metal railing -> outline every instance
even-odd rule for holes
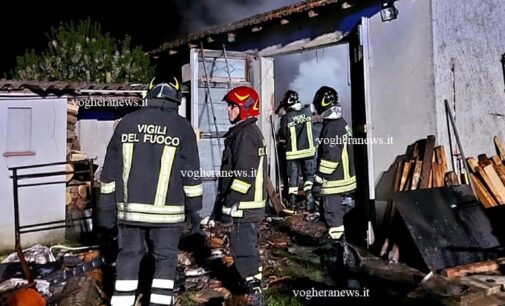
[[[45,222],[20,225],[19,204],[19,188],[38,186],[46,185],[63,184],[67,186],[74,186],[85,185],[87,182],[77,183],[70,183],[66,180],[60,181],[43,182],[20,184],[20,180],[59,176],[64,175],[89,174],[89,179],[91,183],[89,186],[89,190],[91,205],[93,200],[93,193],[92,189],[94,178],[93,159],[86,159],[83,161],[87,161],[89,169],[85,170],[75,171],[59,171],[47,172],[27,173],[19,174],[19,170],[33,169],[70,164],[73,162],[59,162],[25,166],[13,167],[8,168],[12,173],[14,212],[15,240],[16,247],[21,247],[21,234],[69,227],[73,226],[73,223],[79,221],[87,221],[93,218],[91,216],[74,219],[71,220],[69,225],[69,220],[61,220]]]

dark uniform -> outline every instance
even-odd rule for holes
[[[345,139],[352,136],[350,130],[345,120],[342,118],[338,119],[327,119],[323,121],[323,127],[320,136],[321,141],[318,151],[318,164],[316,179],[322,181],[321,192],[321,200],[324,213],[324,218],[329,228],[329,233],[332,238],[339,239],[342,235],[344,231],[343,220],[342,194],[353,192],[356,188],[356,180],[354,168],[352,144],[345,143]]]
[[[320,134],[320,138],[317,156],[317,170],[315,179],[316,185],[314,188],[321,195],[321,199],[324,219],[329,228],[329,236],[334,240],[342,240],[344,233],[344,228],[343,221],[344,211],[342,205],[342,195],[348,193],[353,192],[356,188],[356,180],[354,168],[352,144],[348,141],[352,136],[351,131],[345,120],[341,116],[341,110],[336,90],[330,87],[323,86],[316,93],[313,103],[317,111],[323,119],[323,126]]]
[[[265,185],[267,160],[263,136],[256,124],[257,118],[249,118],[232,127],[225,136],[226,137],[221,169],[222,176],[219,181],[218,190],[218,207],[216,207],[217,220],[228,219],[225,217],[233,217],[234,229],[230,236],[230,245],[236,268],[243,279],[256,276],[261,279],[259,274],[261,265],[257,244],[257,233],[256,224],[263,219],[266,200],[266,189]]]
[[[214,211],[214,219],[224,224],[234,225],[230,235],[230,246],[234,261],[234,265],[241,278],[240,282],[248,294],[249,303],[254,306],[264,306],[264,300],[261,287],[261,262],[259,254],[257,224],[263,219],[266,201],[266,183],[267,160],[265,142],[260,130],[256,124],[257,119],[255,117],[259,115],[259,96],[252,87],[240,86],[229,91],[223,99],[228,105],[228,113],[230,121],[234,126],[227,132],[221,167],[221,175],[218,186],[218,195]],[[239,112],[234,116],[237,107]]]
[[[286,158],[288,178],[289,190],[288,191],[289,195],[298,195],[298,183],[300,170],[302,171],[304,182],[303,188],[305,193],[310,193],[312,188],[314,177],[314,159],[315,151],[310,109],[304,108],[297,110],[289,108],[281,120],[281,126],[279,136],[285,143]]]
[[[173,293],[177,260],[177,251],[182,225],[187,214],[192,215],[202,207],[202,186],[200,178],[186,175],[199,170],[199,158],[195,134],[189,122],[177,114],[178,104],[166,99],[161,94],[147,99],[147,106],[124,117],[116,128],[108,147],[101,177],[101,202],[99,208],[99,222],[102,226],[109,227],[115,225],[117,216],[119,253],[116,261],[117,277],[114,293],[111,300],[111,305],[133,305],[138,284],[139,264],[146,251],[147,239],[152,243],[152,253],[155,263],[155,269],[151,292],[151,305],[170,305],[174,304]],[[163,82],[152,90],[160,89],[158,86],[170,86]]]

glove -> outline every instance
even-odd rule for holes
[[[202,219],[198,214],[196,211],[187,211],[186,214],[191,224],[190,235],[201,233],[200,224]]]
[[[98,228],[102,228],[112,230],[117,224],[117,210],[115,200],[115,194],[101,194],[99,198],[99,202],[97,206],[96,219],[96,224]]]

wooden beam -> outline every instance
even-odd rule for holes
[[[490,184],[492,184],[492,188],[491,189],[494,194],[499,204],[505,204],[505,187],[502,182],[495,170],[493,166],[494,165],[489,164],[483,168],[484,171],[487,175],[489,179]]]
[[[472,181],[473,185],[474,185],[477,198],[485,208],[496,206],[497,204],[493,197],[492,197],[488,191],[474,173],[470,174],[470,178]]]
[[[460,185],[460,183],[458,177],[454,171],[450,171],[445,174],[445,185],[448,186],[456,186]]]
[[[469,168],[472,173],[474,173],[476,172],[479,165],[478,163],[474,158],[470,157],[471,158],[467,158],[467,160],[466,160],[468,164]]]
[[[502,143],[498,136],[494,136],[494,138],[493,138],[497,154],[503,162],[505,159],[505,148]]]
[[[412,182],[410,188],[412,190],[416,190],[418,187],[421,174],[422,166],[422,161],[418,160],[416,160],[415,163],[414,170],[412,178]]]
[[[486,166],[491,164],[491,162],[487,156],[486,154],[481,154],[479,155],[478,156],[479,164],[483,169]]]
[[[430,180],[432,164],[433,152],[434,147],[435,143],[435,136],[431,135],[427,137],[423,158],[423,163],[422,167],[420,184],[419,188],[421,189],[428,188]]]
[[[463,265],[449,268],[442,270],[442,275],[450,279],[458,277],[462,277],[468,274],[485,273],[495,271],[502,265],[505,264],[505,258],[501,258],[494,260],[489,260],[481,262]]]

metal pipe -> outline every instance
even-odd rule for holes
[[[62,171],[54,172],[36,173],[30,174],[18,175],[18,179],[20,180],[23,179],[32,178],[36,178],[45,177],[62,175],[73,174],[82,174],[89,173],[89,171],[87,170],[82,170],[78,171],[70,171],[72,172]]]
[[[450,120],[448,115],[446,112],[446,121],[447,125],[448,137],[450,149],[450,154],[452,169],[453,172],[456,173],[456,168],[454,160],[453,151],[453,147],[451,133],[450,124]]]
[[[54,182],[39,183],[25,184],[18,184],[18,187],[26,187],[37,186],[48,185],[59,184],[66,183],[66,181],[56,181]]]
[[[476,195],[476,191],[471,178],[471,173],[469,170],[467,163],[466,158],[463,152],[462,146],[460,140],[457,130],[453,115],[451,110],[450,109],[449,103],[447,99],[444,100],[447,115],[448,115],[452,125],[454,133],[460,153],[463,160],[463,164],[465,168],[471,188],[474,193],[474,195]]]
[[[21,244],[20,239],[20,231],[19,208],[18,187],[17,169],[13,169],[12,181],[13,183],[13,193],[14,211],[14,215],[15,237],[15,244],[18,248]]]
[[[69,222],[69,220],[60,220],[58,221],[54,221],[39,223],[27,225],[24,225],[19,227],[20,229],[24,229],[36,227],[41,227],[43,226],[57,224],[62,223]],[[80,217],[82,218],[72,219],[71,221],[72,223],[76,221],[82,221],[92,218],[90,217]],[[42,230],[44,229],[39,229]]]
[[[13,167],[9,167],[8,170],[19,169],[25,169],[34,168],[50,166],[55,165],[61,165],[70,163],[68,162],[56,162],[54,163],[49,163],[33,165],[25,166]]]

